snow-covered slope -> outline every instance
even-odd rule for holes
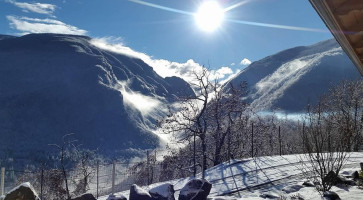
[[[0,46],[0,129],[1,137],[0,148],[16,151],[23,150],[41,150],[45,151],[50,148],[48,144],[61,142],[61,136],[73,132],[83,147],[100,149],[102,153],[110,154],[121,153],[126,149],[150,148],[158,144],[160,140],[149,130],[163,111],[161,105],[172,102],[178,94],[194,94],[187,82],[175,77],[165,79],[156,74],[151,67],[145,64],[142,60],[106,51],[91,45],[89,37],[68,35],[48,34],[31,34],[20,37],[1,37]]]
[[[274,199],[278,199],[280,196],[291,197],[299,195],[305,199],[312,199],[316,200],[321,199],[320,194],[316,191],[314,187],[305,187],[301,184],[307,180],[306,168],[312,164],[308,161],[306,154],[297,154],[295,155],[270,156],[242,159],[244,160],[232,160],[213,167],[206,170],[205,177],[212,184],[212,188],[209,196],[212,199],[266,199],[267,195]],[[349,156],[340,174],[344,176],[349,176],[355,171],[360,169],[360,163],[363,158],[363,152],[352,152]],[[340,187],[333,187],[332,190],[338,193],[344,199],[349,199],[352,197],[357,200],[363,200],[363,191],[356,186],[348,187],[344,188]],[[166,182],[174,185],[176,200],[181,189],[192,177],[180,179]],[[156,183],[143,188],[148,190],[164,183]],[[129,190],[117,193],[128,197]],[[98,200],[106,200],[108,196],[103,196]],[[196,178],[201,178],[200,172]]]
[[[249,98],[253,107],[259,110],[268,110],[278,108],[290,112],[296,112],[303,111],[308,103],[315,103],[320,95],[327,92],[331,86],[337,84],[340,80],[357,79],[361,77],[358,71],[343,51],[335,40],[332,39],[308,46],[297,47],[283,51],[253,63],[230,81],[235,85],[242,81],[247,81],[250,91]]]
[[[8,35],[4,35],[0,34],[0,40],[12,38],[15,38],[15,36]]]

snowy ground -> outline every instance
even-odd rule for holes
[[[323,199],[313,187],[302,187],[302,183],[307,179],[302,172],[302,166],[300,162],[306,160],[303,155],[287,155],[285,156],[272,156],[230,161],[206,170],[206,179],[213,184],[213,186],[210,194],[210,198],[216,200],[221,199],[264,199],[268,196],[277,198],[282,196],[288,199],[299,196],[305,199],[319,200]],[[333,187],[332,191],[336,192],[342,199],[346,199],[363,200],[363,190],[355,186],[342,186],[340,187]],[[354,171],[358,171],[360,168],[359,162],[363,162],[363,152],[358,153],[352,153],[344,168],[341,172],[342,175],[351,175]],[[174,185],[176,200],[180,190],[191,178],[184,179],[174,180],[168,182]],[[163,183],[155,183],[143,189],[150,189]],[[124,191],[116,194],[122,194],[127,197],[129,196],[128,191]],[[98,198],[100,200],[106,200],[107,196]],[[198,174],[199,179],[202,174]]]

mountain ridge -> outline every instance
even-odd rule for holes
[[[361,78],[355,67],[334,39],[331,39],[308,46],[301,46],[288,49],[266,57],[253,63],[243,70],[234,78],[226,83],[237,84],[242,81],[246,81],[250,92],[247,98],[253,108],[259,111],[267,111],[278,110],[289,113],[303,112],[307,105],[316,103],[321,95],[328,92],[329,88],[335,85],[340,81],[345,80],[355,80]]]
[[[173,81],[162,78],[149,66],[141,60],[101,49],[91,44],[88,36],[82,36],[55,34],[30,34],[24,36],[0,40],[0,60],[2,64],[0,68],[0,130],[5,138],[0,142],[0,146],[16,150],[15,146],[22,145],[26,148],[37,150],[49,150],[48,143],[59,143],[63,135],[73,133],[85,147],[93,149],[98,148],[103,154],[112,155],[130,149],[138,149],[153,148],[159,144],[160,140],[152,131],[152,125],[154,120],[163,114],[158,105],[172,103],[178,94],[193,91],[185,81],[175,77]],[[129,101],[131,97],[136,98],[138,102]],[[177,83],[182,85],[172,85]],[[148,107],[149,103],[153,107]]]

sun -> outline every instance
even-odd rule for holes
[[[194,15],[196,22],[196,23],[201,30],[208,32],[212,32],[218,28],[222,24],[224,17],[224,11],[219,4],[215,1],[206,1],[200,6],[198,10]]]

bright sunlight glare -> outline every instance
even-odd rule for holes
[[[200,29],[204,31],[211,32],[217,29],[221,24],[223,20],[224,16],[224,11],[216,1],[207,1],[202,4],[199,8],[197,12],[194,16],[197,24]]]

